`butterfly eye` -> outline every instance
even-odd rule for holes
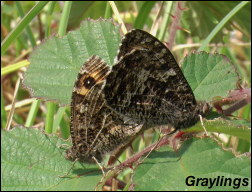
[[[84,87],[88,89],[90,89],[96,82],[94,78],[93,77],[89,77],[85,79],[83,83]]]

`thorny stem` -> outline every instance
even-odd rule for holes
[[[237,90],[233,90],[233,91],[229,93],[229,97],[228,98],[224,98],[218,101],[215,101],[213,104],[215,108],[216,108],[218,112],[225,115],[229,115],[246,105],[246,104],[251,103],[251,89],[249,88],[242,89],[244,88]],[[233,105],[226,109],[222,109],[222,106],[227,105],[231,105],[229,104],[233,104]]]
[[[236,103],[227,109],[223,110],[222,109],[222,113],[227,115],[230,114],[235,111],[247,104],[251,102],[251,98],[250,89],[242,89],[238,90],[235,90],[231,92],[230,91],[229,97],[222,100],[224,102],[219,101],[215,103],[214,102],[214,106],[216,103],[218,107],[220,107],[226,104],[234,103]],[[170,142],[168,138],[169,138],[170,134],[168,135],[164,135],[160,140],[144,149],[144,150],[134,155],[114,168],[117,169],[121,169],[125,167],[129,167],[132,168],[133,163],[137,162],[141,157],[147,153],[149,153],[154,150],[159,148],[169,143]]]
[[[246,99],[242,99],[244,100],[239,101],[233,105],[228,108],[229,109],[223,110],[223,114],[225,115],[229,115],[241,108],[248,104],[247,100]]]
[[[119,165],[114,168],[117,169],[121,169],[127,167],[128,167],[132,168],[132,164],[138,160],[144,155],[149,152],[159,148],[162,146],[167,145],[169,142],[168,138],[170,138],[166,135],[164,136],[160,139],[160,140],[153,144],[147,147],[142,151],[134,155],[125,161],[123,162]]]
[[[173,46],[175,40],[176,32],[180,28],[179,25],[180,19],[182,12],[184,9],[180,8],[184,6],[185,2],[180,1],[178,2],[177,3],[177,4],[174,17],[171,25],[170,30],[168,43],[168,47],[171,51]]]

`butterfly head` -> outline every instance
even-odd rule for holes
[[[198,115],[200,115],[204,117],[211,111],[212,107],[208,102],[200,101],[197,102],[196,113],[198,113]]]

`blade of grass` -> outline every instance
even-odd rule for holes
[[[56,106],[55,103],[51,102],[48,102],[46,106],[47,107],[46,120],[45,129],[45,133],[51,134],[53,131],[53,126],[54,114],[56,110]]]
[[[25,125],[28,127],[32,126],[34,122],[36,116],[40,105],[40,101],[35,100],[32,104],[29,112],[27,117]],[[33,48],[36,46],[36,42],[32,32],[29,26],[29,22],[27,20],[27,27],[26,25],[27,34],[30,40],[31,44]],[[24,14],[21,5],[18,3],[16,3],[16,5],[19,11],[20,16],[23,17],[24,17]],[[23,64],[23,66],[28,65],[30,64],[29,61],[21,63],[16,63],[20,65],[19,66],[20,68]],[[34,17],[38,14],[40,10],[36,10],[38,11],[34,11]],[[10,69],[17,69],[18,65],[14,66],[12,64],[12,68]],[[26,16],[27,18],[31,11],[31,9],[30,11]],[[43,7],[45,6],[41,6],[41,10]],[[36,4],[34,7],[37,6]]]
[[[107,19],[112,17],[112,11],[110,6],[108,2],[107,1],[106,8],[104,18]]]
[[[63,9],[62,16],[60,20],[59,29],[58,34],[61,36],[65,35],[68,21],[71,8],[72,4],[72,2],[70,1],[65,1],[64,7]]]
[[[15,64],[10,65],[2,68],[1,71],[1,76],[6,75],[19,69],[22,67],[28,66],[30,64],[28,60],[24,60]]]
[[[46,21],[45,32],[45,36],[48,37],[49,37],[49,36],[51,32],[50,29],[51,31],[51,26],[52,14],[56,4],[56,1],[51,1],[49,4],[48,12],[46,16]]]
[[[56,104],[52,102],[47,102],[46,107],[47,107],[47,111],[45,121],[45,132],[49,134],[51,134],[53,131],[54,116],[56,109]],[[46,24],[45,34],[47,38],[49,37],[50,33],[51,17],[52,14],[54,9],[55,5],[56,2],[50,2],[49,7],[49,9],[46,18],[47,18],[46,21],[47,21]]]
[[[61,36],[65,35],[68,22],[69,18],[70,10],[71,10],[72,2],[68,1],[66,2],[65,2],[63,10],[62,17],[60,21],[59,29],[58,34]],[[66,107],[60,107],[56,115],[56,117],[54,123],[53,120],[50,118],[53,118],[53,113],[49,118],[49,116],[47,117],[48,121],[52,122],[51,124],[50,122],[50,130],[56,131],[59,125],[62,120]],[[68,137],[69,135],[69,128],[65,126],[63,127],[61,127],[61,132],[64,137]]]
[[[111,7],[117,19],[119,24],[121,24],[121,29],[124,35],[125,34],[127,33],[127,30],[123,21],[115,4],[114,1],[109,1]]]
[[[2,89],[2,83],[1,86],[1,128],[4,128],[6,125],[7,117],[6,112],[4,108],[4,100],[3,96],[2,92],[3,94]]]
[[[65,113],[66,107],[60,107],[57,112],[55,116],[55,119],[53,123],[53,132],[57,132],[56,131],[58,128],[62,120]],[[69,129],[67,129],[65,130],[64,128],[60,127],[61,129],[62,136],[64,136],[64,138],[68,138],[69,134]]]
[[[30,27],[29,26],[28,24],[26,27],[26,32],[28,36],[30,42],[33,48],[34,47],[36,46],[36,42]],[[23,10],[19,1],[14,1],[15,3],[20,16],[23,18],[25,14],[24,14]]]
[[[32,20],[33,18],[37,16],[37,15],[48,2],[49,1],[40,1],[24,16],[17,25],[8,35],[2,42],[1,45],[1,55],[3,55],[10,45],[22,32]]]
[[[16,102],[15,103],[15,107],[14,105],[15,109],[18,108],[25,107],[23,106],[30,105],[33,101],[37,100],[34,98],[28,98],[30,99],[26,99]],[[11,105],[7,105],[6,107],[5,105],[5,111],[9,111],[11,109]]]
[[[200,48],[196,51],[203,51],[213,38],[223,27],[238,11],[248,3],[250,2],[248,1],[243,1],[240,3],[234,8],[222,19],[220,23],[216,25],[216,26],[208,36],[202,44]]]
[[[47,102],[46,106],[47,108],[47,110],[45,122],[45,132],[49,134],[51,134],[53,131],[54,116],[56,109],[56,104],[52,102]]]
[[[19,77],[16,83],[15,88],[15,89],[12,102],[11,107],[11,109],[9,113],[6,125],[6,130],[9,130],[10,128],[10,127],[12,120],[14,112],[15,107],[13,106],[15,106],[15,102],[16,98],[20,83],[20,79]]]
[[[154,36],[158,35],[157,34],[158,29],[160,24],[159,23],[161,22],[159,22],[161,15],[162,15],[165,3],[163,0],[159,8],[157,9],[159,9],[156,14],[155,18],[152,23],[151,29],[150,30],[150,34],[152,34]]]
[[[158,39],[161,41],[165,40],[164,39],[166,31],[167,33],[168,22],[169,24],[169,19],[171,15],[171,10],[173,3],[172,1],[168,1],[164,3],[166,3],[166,6],[164,12],[164,16],[161,26],[160,31],[158,35]]]
[[[34,47],[36,46],[36,42],[32,32],[29,26],[29,22],[35,17],[46,4],[36,4],[24,18],[24,13],[21,6],[19,2],[16,2],[16,5],[18,9],[19,13],[22,18],[22,19],[15,29],[12,31],[13,36],[12,38],[11,33],[7,36],[6,40],[9,36],[10,41],[11,39],[13,40],[19,35],[20,35],[23,29],[26,28],[27,32],[27,34],[31,43],[32,47]],[[27,118],[26,125],[31,125],[33,122],[37,113],[39,106],[33,106],[36,110],[30,110]],[[17,65],[12,65],[7,68],[7,72],[11,72],[18,69],[18,68],[29,65],[29,62],[27,61],[23,61],[16,64]],[[32,105],[37,105],[40,103],[36,102]],[[12,108],[11,111],[14,110],[14,106],[12,106],[13,110]],[[35,114],[31,112],[36,112]],[[15,30],[16,28],[16,32]],[[15,35],[16,33],[16,37]]]
[[[25,126],[28,127],[32,126],[34,122],[36,116],[41,102],[40,100],[37,100],[33,102],[30,109],[29,113],[26,120]]]
[[[67,139],[69,137],[70,133],[69,123],[66,122],[64,118],[62,118],[60,122],[61,136],[63,139]]]
[[[135,21],[133,26],[138,29],[142,29],[147,20],[151,10],[152,10],[153,6],[155,5],[156,1],[145,1],[142,5],[139,12],[137,17]]]

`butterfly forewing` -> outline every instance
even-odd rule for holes
[[[111,72],[107,78],[107,82],[104,89],[107,103],[112,109],[119,113],[134,119],[138,119],[149,124],[171,124],[176,127],[179,127],[180,121],[184,121],[189,118],[188,116],[198,107],[193,93],[190,87],[176,61],[171,53],[164,44],[148,33],[140,30],[133,30],[126,35],[122,42],[118,56],[118,61],[113,67]]]
[[[137,29],[135,29],[130,32],[126,34],[122,41],[119,52],[117,57],[118,61],[124,57],[125,55],[129,54],[134,50],[147,50],[155,52],[154,56],[161,60],[159,61],[163,63],[165,62],[168,67],[173,69],[180,78],[180,82],[184,83],[184,85],[188,91],[192,92],[191,88],[187,82],[183,74],[174,57],[168,48],[161,42],[155,37],[148,33],[148,32]]]

